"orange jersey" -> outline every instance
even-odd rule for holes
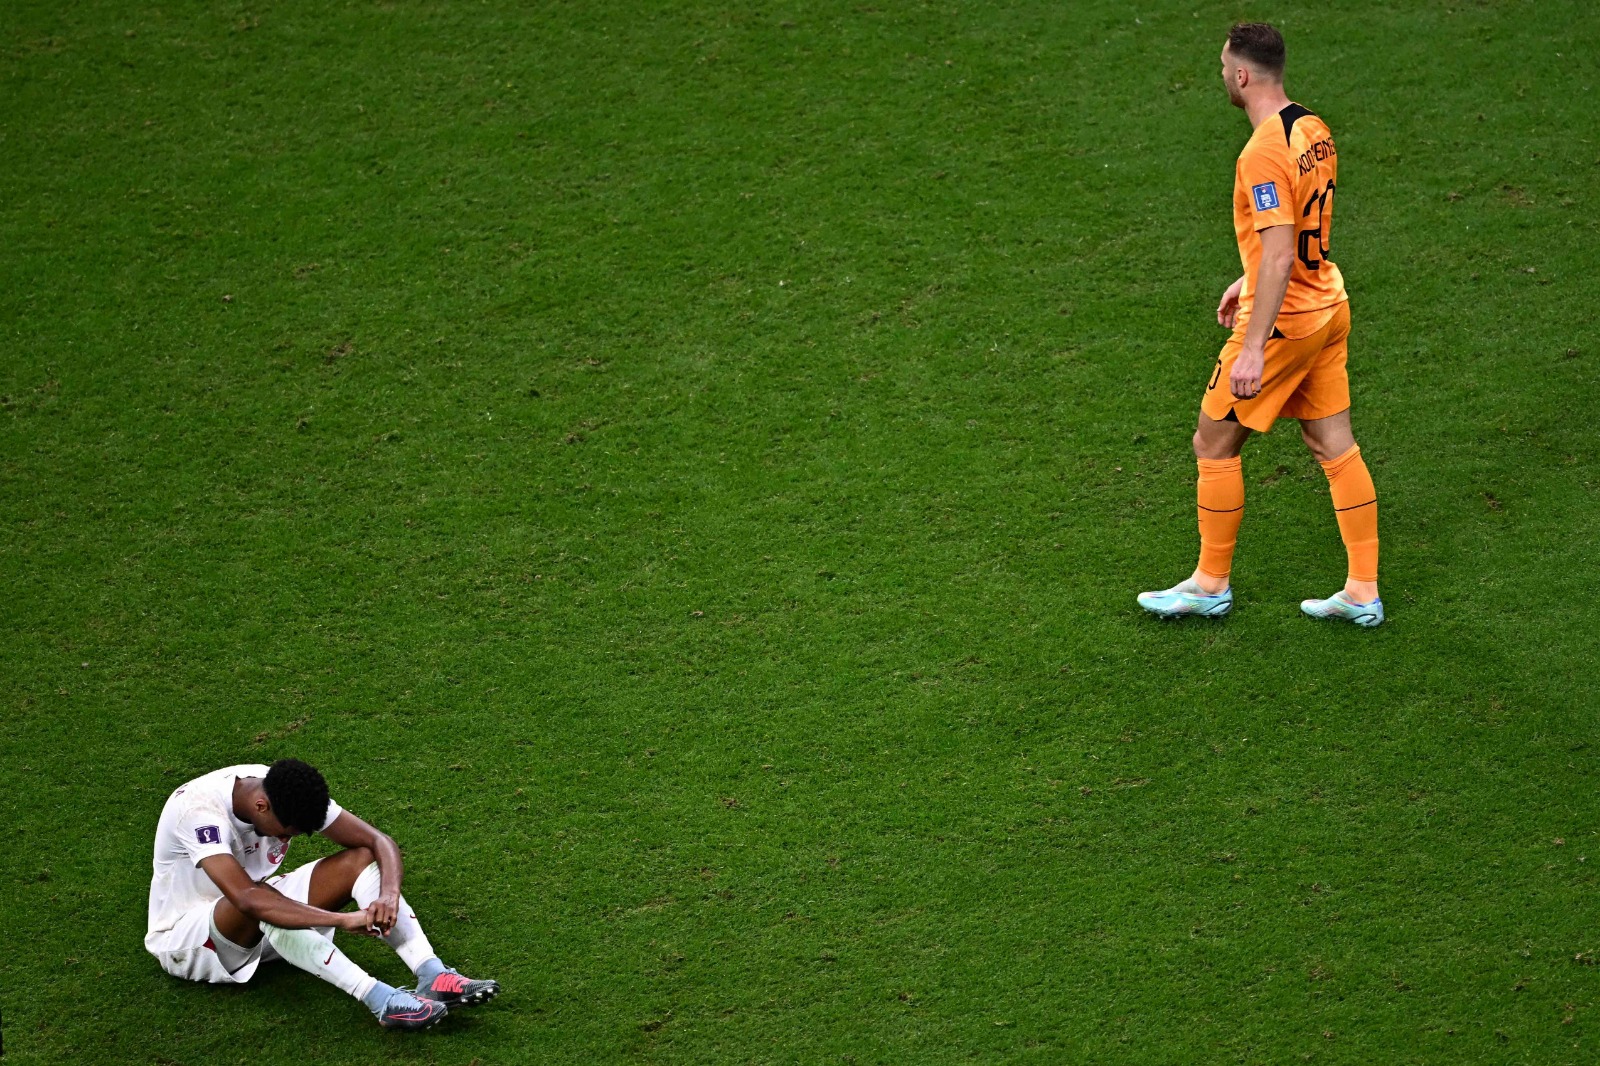
[[[1336,154],[1331,132],[1321,118],[1293,102],[1257,127],[1237,161],[1233,203],[1234,221],[1245,281],[1240,295],[1236,332],[1244,331],[1252,306],[1261,256],[1260,230],[1287,224],[1295,228],[1295,256],[1287,289],[1276,326],[1288,338],[1307,336],[1324,325],[1335,306],[1348,300],[1341,272],[1328,256],[1336,178]]]

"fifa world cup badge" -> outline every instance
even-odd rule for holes
[[[1252,186],[1252,190],[1256,211],[1262,211],[1275,209],[1280,205],[1275,183],[1271,181]]]

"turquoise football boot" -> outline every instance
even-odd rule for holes
[[[1375,599],[1368,603],[1358,603],[1341,590],[1329,598],[1302,600],[1301,611],[1311,618],[1330,618],[1347,620],[1363,627],[1376,627],[1384,621],[1384,611],[1381,599]]]
[[[1188,616],[1219,618],[1229,614],[1233,604],[1231,587],[1217,594],[1206,593],[1192,579],[1188,579],[1167,590],[1144,592],[1137,597],[1138,604],[1147,611],[1163,618],[1176,618]]]

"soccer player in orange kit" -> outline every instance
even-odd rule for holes
[[[1378,540],[1376,491],[1351,429],[1347,372],[1348,301],[1341,273],[1328,256],[1338,161],[1332,136],[1324,121],[1286,96],[1282,79],[1286,53],[1282,35],[1269,24],[1235,24],[1220,57],[1230,102],[1245,111],[1255,130],[1237,161],[1233,201],[1234,224],[1244,272],[1224,293],[1217,309],[1218,324],[1233,329],[1205,389],[1193,445],[1198,464],[1199,563],[1191,577],[1170,589],[1140,594],[1138,604],[1155,615],[1220,617],[1232,610],[1231,563],[1245,500],[1240,450],[1252,430],[1267,432],[1279,416],[1298,418],[1305,443],[1325,470],[1348,563],[1346,586],[1329,598],[1302,601],[1301,610],[1311,617],[1344,619],[1371,628],[1385,619],[1377,585]]]

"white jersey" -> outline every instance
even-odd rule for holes
[[[265,778],[270,767],[263,764],[244,764],[221,769],[194,779],[173,792],[163,808],[156,835],[145,947],[154,954],[170,949],[169,936],[185,914],[198,906],[210,907],[223,893],[198,864],[211,855],[232,854],[252,881],[261,881],[277,872],[288,851],[290,839],[258,835],[252,825],[233,814],[233,785],[240,778]],[[326,818],[319,831],[327,829],[343,810],[330,800]]]

